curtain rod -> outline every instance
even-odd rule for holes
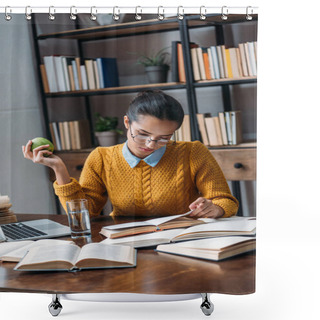
[[[12,14],[24,14],[29,15],[33,13],[43,13],[54,14],[67,13],[76,15],[77,14],[139,14],[137,15],[144,14],[173,15],[200,14],[200,15],[215,14],[221,14],[225,15],[232,14],[239,14],[252,15],[258,13],[258,7],[246,6],[248,7],[231,7],[225,6],[215,7],[203,6],[193,7],[181,6],[171,7],[165,6],[149,7],[145,6],[127,7],[118,6],[108,7],[93,6],[91,7],[73,6],[69,7],[51,6],[42,7],[38,6],[27,6],[23,7],[19,6],[0,6],[0,13],[4,13],[6,16]]]

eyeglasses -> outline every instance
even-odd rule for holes
[[[170,139],[160,139],[154,140],[156,139],[151,139],[151,137],[146,135],[136,134],[138,135],[133,135],[131,127],[131,125],[129,125],[130,133],[133,140],[137,143],[146,144],[146,142],[148,143],[153,142],[159,146],[163,146],[167,144],[168,143]]]

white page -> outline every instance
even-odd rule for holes
[[[150,245],[155,245],[157,244],[157,240],[163,240],[160,242],[166,241],[168,242],[174,237],[181,233],[181,228],[177,229],[172,229],[161,231],[151,233],[132,236],[115,239],[111,239],[107,238],[99,243],[103,243],[112,245],[123,244],[130,245],[135,247],[136,245],[139,246],[139,242],[142,242],[147,243],[147,241],[150,241]]]
[[[21,248],[31,244],[35,241],[29,240],[23,240],[25,241],[20,241],[8,242],[0,243],[0,261],[2,256],[6,255],[10,252]]]
[[[182,231],[179,235],[192,233],[196,232],[217,231],[252,231],[256,226],[256,220],[244,219],[228,219],[230,220],[225,219],[221,220],[217,219],[214,222],[210,223],[203,224],[190,227]]]
[[[132,247],[128,246],[120,246],[122,247],[116,246],[108,245],[101,242],[99,243],[93,243],[83,246],[77,258],[77,262],[86,259],[101,259],[105,260],[122,262],[129,263],[133,263],[133,251]]]
[[[24,257],[27,252],[30,248],[38,247],[39,246],[58,245],[63,245],[67,244],[69,245],[74,242],[70,241],[64,240],[46,239],[42,239],[44,240],[33,241],[25,246],[21,247],[6,253],[6,254],[1,256],[6,256],[14,258],[18,260],[19,260]]]
[[[152,225],[156,226],[171,220],[188,215],[192,212],[192,210],[188,212],[183,214],[170,216],[163,217],[152,219],[146,221],[134,222],[120,224],[108,226],[106,226],[103,228],[110,230],[120,229],[136,227],[141,226],[145,226]]]
[[[80,249],[77,245],[73,244],[67,245],[55,245],[39,246],[30,248],[27,254],[19,263],[23,262],[23,264],[36,264],[55,261],[67,261],[74,264],[76,260],[79,253]]]

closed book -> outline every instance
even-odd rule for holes
[[[214,117],[206,117],[205,119],[205,123],[208,135],[209,143],[210,146],[218,146],[222,144],[219,140],[217,132],[216,124],[214,120]]]
[[[87,77],[86,70],[84,65],[81,65],[80,68],[81,75],[82,85],[82,89],[84,90],[88,90],[88,86]]]
[[[254,76],[253,70],[252,68],[251,61],[250,57],[249,50],[248,42],[244,43],[244,48],[247,65],[248,71],[249,76]]]
[[[191,57],[192,63],[193,75],[194,81],[198,81],[201,80],[200,73],[199,65],[197,55],[197,48],[191,48]]]
[[[57,147],[56,136],[54,132],[53,123],[49,123],[49,128],[51,136],[52,142],[54,146],[54,147],[57,151]]]
[[[44,64],[40,65],[40,70],[41,76],[43,87],[43,89],[45,93],[49,93],[50,91],[49,87],[48,80]]]
[[[61,58],[63,73],[65,81],[66,91],[70,91],[71,90],[70,83],[69,75],[68,70],[67,57],[63,56]]]
[[[73,71],[72,62],[71,65],[68,65],[68,70],[70,82],[70,87],[71,91],[75,91],[76,90],[75,88],[75,84]]]
[[[244,44],[243,43],[239,43],[239,48],[241,64],[242,74],[245,78],[246,77],[250,74],[248,74],[248,70],[245,54]]]
[[[232,144],[235,145],[240,144],[242,141],[242,126],[241,115],[241,111],[230,111],[231,124],[232,130]]]
[[[237,48],[229,48],[229,53],[231,66],[233,78],[239,78],[241,77],[240,74],[238,59],[237,54]]]
[[[118,87],[119,85],[119,76],[118,72],[117,59],[115,58],[101,58],[102,69],[104,84],[104,88],[113,87]]]
[[[75,60],[72,60],[72,64],[73,76],[74,80],[75,88],[76,91],[80,90],[79,79],[77,69],[77,65]]]
[[[136,257],[137,253],[135,249],[129,246],[113,246],[101,243],[90,243],[80,247],[74,244],[66,245],[54,245],[31,248],[25,256],[19,262],[14,269],[20,271],[73,271],[78,271],[86,269],[98,269],[113,268],[136,267]]]
[[[80,90],[84,89],[82,87],[82,80],[80,67],[81,65],[80,57],[76,57],[75,59],[76,67],[77,79],[78,77],[79,90]]]
[[[53,131],[55,139],[56,144],[55,147],[56,150],[62,150],[61,143],[61,138],[59,132],[59,130],[57,122],[53,122],[51,123],[52,125]]]
[[[207,131],[205,121],[205,117],[209,117],[212,115],[209,113],[204,114],[198,113],[197,116],[198,127],[201,135],[202,141],[204,145],[208,146],[210,145]]]
[[[66,150],[66,144],[65,140],[64,127],[63,122],[58,122],[59,133],[60,137],[61,145],[61,150]]]
[[[224,69],[224,64],[222,52],[222,47],[220,46],[218,46],[216,47],[217,51],[218,62],[219,64],[220,78],[226,78],[225,72]]]
[[[209,48],[207,48],[208,55],[208,59],[210,72],[210,77],[211,79],[215,79],[215,75],[214,70],[212,57],[211,50],[210,46]]]
[[[211,55],[212,57],[213,67],[216,80],[221,78],[219,64],[217,49],[217,47],[216,46],[212,46],[210,47],[211,51]]]
[[[100,83],[99,73],[98,70],[97,61],[95,60],[93,60],[93,66],[95,79],[96,89],[100,89],[101,88]]]
[[[51,93],[58,92],[58,88],[57,83],[56,73],[54,65],[54,57],[52,56],[44,56],[43,59],[47,77],[49,89]]]
[[[211,80],[210,64],[209,63],[208,51],[207,48],[202,48],[202,52],[204,65],[205,73],[205,79],[207,80]]]
[[[97,58],[96,60],[98,73],[99,80],[99,84],[100,88],[104,88],[104,81],[103,74],[102,63],[101,58]]]
[[[206,80],[206,73],[204,61],[203,54],[203,49],[200,47],[198,47],[197,50],[197,55],[199,67],[200,72],[200,76],[201,80]]]
[[[232,140],[233,138],[231,122],[230,112],[226,112],[224,113],[225,117],[226,129],[227,135],[228,145],[232,145],[233,144]]]
[[[87,76],[88,86],[89,90],[93,90],[96,89],[95,79],[93,63],[93,60],[89,59],[86,59],[85,62],[86,72]]]
[[[228,145],[227,133],[226,126],[225,117],[224,112],[219,112],[218,114],[220,125],[221,132],[223,145]]]
[[[220,237],[208,239],[202,239],[176,243],[170,244],[163,244],[157,246],[156,251],[164,253],[174,254],[194,258],[203,259],[207,260],[218,261],[233,257],[245,253],[256,250],[256,237],[250,237],[234,236],[232,237]]]
[[[254,47],[254,43],[252,42],[248,42],[248,49],[250,65],[252,70],[253,76],[257,76],[257,72],[256,59]]]
[[[177,50],[178,62],[178,66],[179,82],[181,82],[185,83],[186,81],[185,69],[184,64],[184,59],[183,54],[182,45],[179,41],[177,44]]]
[[[57,83],[57,88],[59,92],[63,92],[66,91],[66,86],[64,73],[63,69],[62,58],[61,56],[54,56],[54,65],[56,73]]]
[[[70,121],[68,122],[70,138],[71,144],[71,148],[72,150],[76,150],[77,149],[76,136],[75,130],[74,121]]]
[[[66,121],[64,121],[63,124],[65,140],[65,150],[71,150],[71,139],[70,134],[69,123]]]
[[[220,48],[221,46],[221,53],[223,66],[224,74],[224,78],[231,78],[231,77],[228,72],[227,60],[226,55],[226,50],[225,45],[221,45]]]
[[[182,129],[183,141],[191,141],[191,136],[190,119],[190,115],[186,114],[185,113],[184,118],[182,125]]]
[[[232,78],[234,77],[231,63],[230,50],[231,49],[225,49],[225,54],[226,60],[227,70],[228,78]]]

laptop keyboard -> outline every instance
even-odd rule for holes
[[[5,236],[11,239],[16,240],[41,236],[45,235],[47,234],[43,232],[26,225],[22,223],[16,223],[18,224],[2,225],[1,227]]]

